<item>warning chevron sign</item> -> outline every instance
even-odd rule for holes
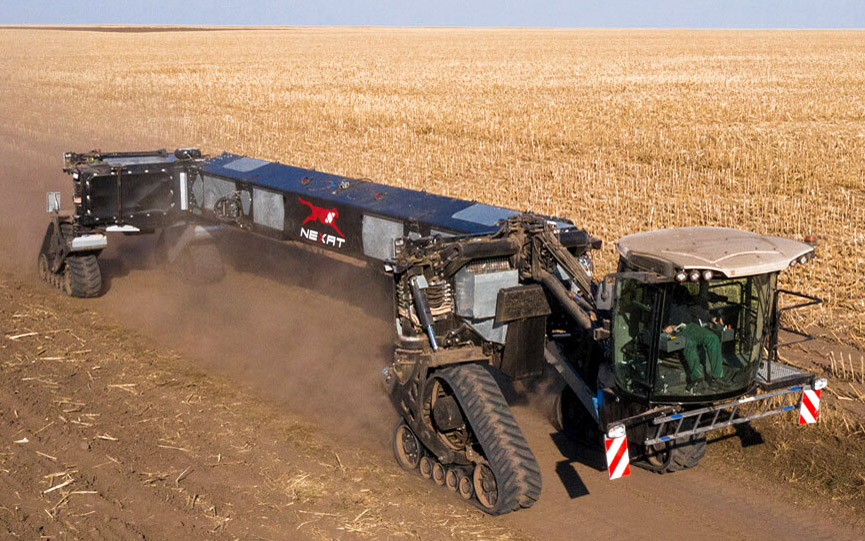
[[[627,439],[626,435],[615,438],[605,437],[606,458],[610,481],[618,478],[630,475],[629,457]]]
[[[809,424],[816,423],[818,419],[821,390],[805,390],[803,393],[801,402],[799,419],[798,424]]]

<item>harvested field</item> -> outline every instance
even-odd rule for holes
[[[624,234],[651,228],[691,225],[731,226],[797,238],[812,233],[820,237],[819,262],[788,275],[790,285],[818,293],[826,303],[806,320],[834,331],[839,341],[865,348],[863,281],[865,234],[865,92],[865,31],[708,31],[333,29],[138,33],[5,30],[0,35],[2,73],[0,112],[4,136],[63,134],[80,149],[200,146],[209,152],[229,151],[491,203],[569,217],[607,242],[601,270],[612,270],[615,240]]]
[[[659,31],[396,29],[224,29],[217,31],[0,29],[0,149],[7,158],[0,205],[0,376],[0,533],[21,536],[133,538],[385,538],[554,538],[590,524],[609,524],[610,532],[623,537],[797,538],[803,530],[827,538],[862,538],[865,483],[860,467],[865,451],[865,298],[862,277],[865,266],[865,31]],[[788,417],[754,424],[764,438],[732,431],[710,445],[706,463],[690,473],[662,477],[638,471],[622,485],[606,482],[594,453],[557,440],[545,420],[523,405],[515,413],[542,465],[545,490],[535,508],[494,520],[466,507],[456,496],[401,473],[389,455],[393,413],[377,383],[389,339],[376,293],[352,272],[308,270],[289,253],[273,250],[264,262],[239,254],[222,286],[186,289],[149,264],[154,248],[146,238],[119,239],[101,258],[108,292],[100,299],[65,299],[31,280],[45,223],[44,191],[62,191],[65,209],[71,203],[70,182],[60,171],[62,151],[197,147],[209,152],[230,151],[377,181],[571,218],[605,241],[598,270],[613,271],[616,238],[641,229],[716,224],[799,238],[811,232],[821,238],[817,261],[786,273],[787,285],[822,296],[826,303],[796,321],[820,334],[821,340],[785,353],[791,362],[831,377],[820,427],[793,430]],[[631,513],[610,525],[609,509],[624,504]]]

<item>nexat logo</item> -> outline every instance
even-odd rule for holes
[[[302,238],[318,243],[338,248],[342,248],[345,241],[344,236],[336,224],[336,220],[340,217],[337,208],[328,209],[316,206],[300,197],[298,199],[300,203],[309,207],[310,211],[309,215],[302,221],[300,234]],[[308,222],[318,223],[329,227],[338,235],[334,235],[328,232],[323,232],[308,227],[304,227]]]

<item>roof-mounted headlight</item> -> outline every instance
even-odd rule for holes
[[[707,270],[703,271],[702,276],[703,280],[707,281],[711,281],[713,277],[713,272],[710,270]]]
[[[691,281],[696,282],[700,280],[701,274],[699,270],[692,270],[690,273],[689,277]]]
[[[687,279],[687,275],[684,271],[680,271],[675,275],[675,279],[679,282],[683,282]]]

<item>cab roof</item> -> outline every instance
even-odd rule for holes
[[[689,227],[660,230],[633,234],[621,238],[617,245],[618,252],[627,261],[639,267],[669,276],[683,270],[711,270],[729,277],[747,276],[781,271],[789,267],[791,262],[807,254],[810,259],[814,247],[799,241],[728,228],[712,227]]]

